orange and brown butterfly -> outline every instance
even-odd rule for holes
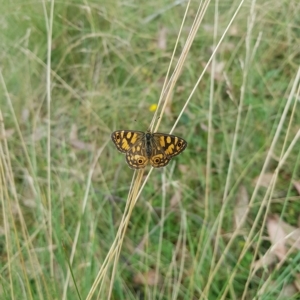
[[[111,138],[118,150],[126,155],[126,160],[129,166],[134,169],[140,169],[145,167],[149,162],[153,167],[158,168],[166,166],[173,157],[181,153],[187,146],[187,142],[183,139],[174,135],[155,132],[155,133],[130,130],[118,130],[111,133]]]

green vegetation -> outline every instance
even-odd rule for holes
[[[299,108],[300,16],[299,1],[226,1],[202,3],[203,19],[197,13],[201,1],[191,1],[181,33],[177,38],[188,2],[158,1],[85,1],[73,0],[68,2],[28,1],[1,4],[0,17],[1,30],[0,57],[0,160],[1,164],[0,271],[1,278],[0,299],[210,299],[299,299],[300,279],[300,218],[300,145]],[[177,125],[173,133],[187,140],[189,146],[182,154],[172,159],[166,168],[153,170],[148,178],[150,167],[137,174],[127,166],[124,155],[117,151],[110,139],[111,132],[117,129],[147,130],[152,120],[160,123],[159,132],[170,132],[177,119]],[[178,78],[161,116],[154,115],[153,107],[158,103],[175,46],[178,41],[169,77],[173,74],[192,27],[196,32]],[[128,227],[122,220],[134,174],[134,192],[147,180],[130,216]],[[120,252],[110,252],[121,223],[125,230],[122,235]],[[133,207],[135,198],[133,193],[129,201]],[[212,62],[208,64],[216,47]]]

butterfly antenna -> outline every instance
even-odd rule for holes
[[[155,121],[158,121],[160,118],[160,116],[159,116],[156,118],[155,119],[156,115],[152,120],[149,127],[147,131],[149,132],[153,132],[153,129]],[[157,114],[156,112],[155,114]]]

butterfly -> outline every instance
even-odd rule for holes
[[[137,169],[142,169],[149,163],[155,168],[165,167],[173,157],[181,153],[187,146],[187,142],[183,139],[174,135],[155,132],[155,133],[130,130],[116,130],[111,135],[112,140],[119,151],[126,154],[126,161],[130,168]]]

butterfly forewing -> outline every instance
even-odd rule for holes
[[[125,153],[136,143],[143,139],[145,133],[140,131],[122,130],[118,130],[120,131],[114,131],[111,135],[112,140],[116,146],[119,151]]]
[[[156,145],[157,148],[161,148],[165,155],[170,158],[179,154],[183,151],[184,151],[187,145],[187,142],[183,139],[179,137],[172,135],[161,133],[154,133],[153,135],[154,141]]]

